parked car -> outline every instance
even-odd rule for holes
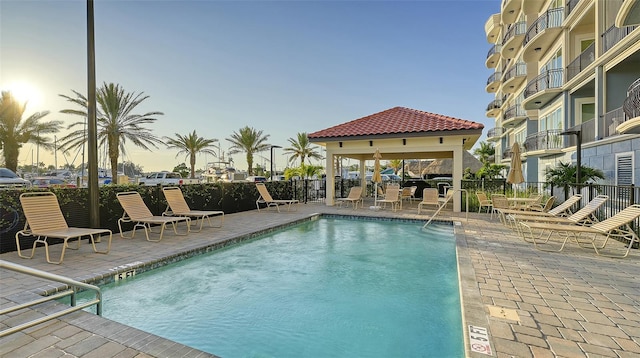
[[[389,175],[385,174],[381,174],[381,178],[383,182],[390,181],[391,179]],[[371,182],[372,176],[371,174],[367,174],[365,177],[365,179],[367,182]]]
[[[266,182],[267,181],[266,177],[262,176],[250,176],[245,179],[245,180],[249,182],[258,183]]]
[[[26,188],[31,187],[31,182],[18,176],[15,172],[7,168],[0,168],[0,188]]]
[[[39,177],[31,179],[32,186],[42,188],[56,187],[59,188],[75,188],[78,186],[74,183],[72,183],[60,178],[52,177]]]
[[[181,174],[176,172],[163,171],[161,172],[155,172],[150,174],[145,177],[139,179],[139,185],[154,186],[159,185],[174,185],[195,184],[199,184],[199,179],[182,178]]]

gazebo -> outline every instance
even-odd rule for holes
[[[396,107],[309,134],[309,141],[326,148],[326,176],[327,180],[326,197],[326,205],[334,205],[335,176],[341,174],[334,172],[334,164],[337,158],[348,158],[360,161],[359,169],[362,186],[366,186],[365,175],[365,161],[372,160],[375,150],[379,148],[382,160],[435,159],[453,158],[453,189],[460,189],[463,172],[463,153],[472,148],[482,134],[483,124],[475,122],[403,107]],[[460,200],[454,200],[454,211],[461,211]],[[455,196],[459,199],[460,195],[458,191]]]

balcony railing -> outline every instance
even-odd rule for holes
[[[524,44],[526,44],[537,35],[543,31],[549,28],[559,27],[563,25],[562,24],[564,16],[564,9],[560,7],[548,10],[548,11],[537,19],[529,28],[526,33],[524,40]]]
[[[503,121],[507,121],[512,119],[516,117],[526,117],[526,112],[523,108],[521,104],[518,104],[511,106],[506,110],[504,114]]]
[[[586,49],[574,60],[567,66],[567,81],[572,79],[588,66],[595,61],[595,41]]]
[[[501,76],[502,78],[502,73],[498,71],[497,71],[490,75],[487,81],[487,85],[489,85],[491,83],[498,81],[500,81]]]
[[[502,100],[500,99],[495,99],[488,104],[486,111],[490,111],[496,109],[500,109],[502,105]]]
[[[526,63],[522,62],[518,62],[512,67],[508,69],[505,73],[503,80],[505,82],[512,78],[516,77],[517,76],[525,76],[526,74]]]
[[[603,44],[602,49],[602,53],[604,53],[610,49],[633,31],[638,25],[633,25],[635,26],[630,26],[619,28],[612,26],[608,29],[601,35]]]
[[[523,35],[527,32],[526,22],[522,21],[517,23],[509,25],[505,34],[503,37],[502,41],[502,45],[503,45],[512,38],[517,35]]]
[[[494,44],[490,49],[487,55],[487,59],[491,57],[492,55],[500,53],[501,49],[502,46],[499,44]]]
[[[561,88],[563,84],[563,69],[554,69],[546,71],[539,75],[533,80],[528,83],[524,93],[525,98],[547,89]]]
[[[604,114],[601,121],[603,127],[601,129],[602,137],[605,138],[620,134],[616,131],[616,127],[626,120],[625,113],[623,110],[623,107],[619,107]]]
[[[569,0],[566,2],[565,13],[565,18],[569,16],[569,15],[574,9],[579,2],[581,0]]]
[[[593,142],[596,140],[595,133],[596,126],[596,122],[595,117],[578,125],[567,129],[567,131],[581,131],[581,144]],[[577,136],[571,135],[565,137],[565,147],[577,146]]]
[[[624,102],[623,106],[626,117],[628,119],[640,117],[640,77],[628,88],[627,97]]]
[[[547,130],[538,132],[527,136],[524,143],[524,147],[525,151],[551,150],[560,149],[562,148],[562,138],[560,135],[561,130],[557,129]]]
[[[511,159],[512,155],[511,146],[510,144],[507,149],[505,149],[502,153],[502,159]]]
[[[487,136],[489,138],[499,137],[504,133],[504,129],[501,127],[496,127],[489,130]]]

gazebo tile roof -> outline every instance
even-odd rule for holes
[[[311,139],[364,136],[394,134],[435,132],[444,131],[467,130],[482,130],[485,126],[480,123],[403,107],[396,107],[364,117],[309,134],[307,135]]]

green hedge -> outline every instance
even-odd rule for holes
[[[0,190],[0,253],[16,251],[15,233],[25,227],[25,220],[19,200],[19,196],[24,192],[49,191],[55,193],[66,221],[70,227],[89,227],[89,215],[88,188],[51,188],[50,189]],[[189,206],[195,210],[222,210],[227,214],[257,209],[255,202],[259,195],[254,183],[209,183],[181,186],[182,191]],[[101,186],[99,196],[100,228],[107,228],[118,234],[117,220],[122,216],[123,211],[115,196],[120,192],[135,191],[140,193],[144,201],[154,215],[161,215],[167,204],[160,186],[118,185]],[[282,182],[266,183],[272,196],[276,198],[291,198],[294,194],[292,182]],[[21,247],[26,248],[31,247],[32,243],[35,238],[21,239]],[[124,230],[129,230],[134,226],[130,223],[123,226]]]

